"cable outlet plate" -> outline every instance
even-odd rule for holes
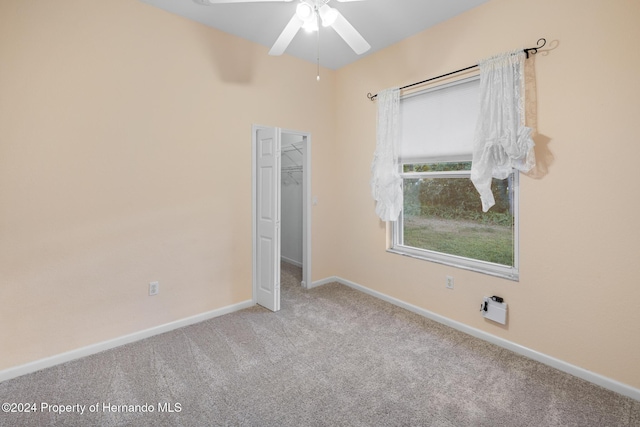
[[[451,276],[446,276],[446,288],[450,289],[454,289],[454,278]]]
[[[481,306],[481,312],[483,317],[485,318],[504,325],[506,324],[507,310],[507,304],[493,301],[491,297],[484,297],[483,302]],[[486,307],[486,310],[483,308]]]
[[[159,292],[159,282],[155,281],[149,283],[149,296],[153,296],[158,294]]]

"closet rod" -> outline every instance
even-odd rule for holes
[[[435,80],[455,74],[475,68],[479,66],[479,63],[474,65],[470,66],[454,71],[435,77],[430,78],[425,80],[407,85],[399,88],[401,90],[426,83],[430,81]],[[526,54],[526,56],[528,59],[530,54],[536,54],[538,50],[546,45],[546,38],[540,38],[537,42],[535,47],[523,49]],[[377,94],[368,93],[367,96],[369,100],[374,101],[377,96]]]

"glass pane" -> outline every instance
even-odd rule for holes
[[[429,178],[427,179],[404,179],[403,241],[404,245],[422,249],[510,266],[514,265],[514,229],[511,178],[503,180],[493,180],[492,188],[496,203],[486,214],[482,212],[480,198],[469,178]]]
[[[437,163],[406,164],[403,164],[403,173],[414,172],[431,172],[454,171],[471,171],[471,161],[468,162],[459,162]]]

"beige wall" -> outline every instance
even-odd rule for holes
[[[315,83],[315,66],[289,57],[269,58],[268,49],[184,20],[134,0],[31,2],[7,0],[0,2],[0,316],[1,370],[250,299],[251,295],[251,124],[274,125],[313,133],[313,193],[321,201],[313,210],[313,280],[336,275],[640,389],[640,301],[637,212],[640,207],[634,167],[640,154],[638,127],[640,87],[634,83],[640,60],[634,44],[639,38],[640,3],[630,0],[496,0],[336,72],[324,70],[321,84]],[[385,226],[377,220],[369,190],[370,164],[375,142],[375,104],[368,101],[365,93],[408,83],[469,65],[481,58],[520,46],[531,46],[541,36],[550,40],[547,54],[536,57],[540,167],[534,176],[521,178],[521,281],[514,282],[385,253]],[[509,324],[504,328],[483,320],[477,312],[482,295],[502,295],[509,304]],[[161,295],[147,297],[147,283],[159,279]],[[444,289],[445,274],[455,277],[455,291]]]
[[[637,166],[640,155],[640,87],[637,83],[640,58],[636,44],[640,37],[640,2],[629,0],[495,0],[338,71],[337,84],[337,142],[340,147],[337,168],[342,190],[340,194],[341,218],[337,231],[341,237],[340,257],[334,273],[344,278],[508,340],[640,389],[640,278],[638,212],[640,208]],[[369,188],[370,163],[375,146],[375,105],[364,95],[389,87],[407,84],[471,65],[479,59],[514,48],[534,45],[540,36],[548,38],[546,52],[535,57],[538,107],[538,153],[541,163],[534,176],[521,178],[520,281],[516,282],[385,253],[385,226],[376,218]],[[496,294],[504,297],[509,306],[508,326],[502,327],[482,318],[477,311],[482,297]],[[455,276],[455,290],[445,289],[445,275]]]
[[[317,84],[315,65],[285,56],[278,58],[267,56],[268,49],[185,20],[135,0],[88,1],[84,0],[40,1],[3,0],[0,4],[0,326],[0,370],[251,299],[251,129],[252,123],[312,132],[314,193],[321,202],[314,209],[314,278],[330,276],[331,248],[321,227],[333,214],[328,201],[333,191],[332,176],[321,169],[333,159],[332,91],[335,72],[322,70],[322,81]],[[149,281],[160,281],[160,295],[147,297]]]

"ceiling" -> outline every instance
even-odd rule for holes
[[[325,67],[336,70],[370,54],[484,3],[489,0],[370,0],[347,2],[331,0],[330,6],[338,9],[371,45],[371,49],[362,55],[356,55],[351,49],[332,28],[321,28],[319,34],[320,64]],[[192,0],[139,0],[148,4],[270,48],[295,12],[298,1],[284,2],[237,3],[204,6],[196,3]],[[285,53],[313,63],[317,62],[317,34],[309,34],[301,29],[290,44]]]

